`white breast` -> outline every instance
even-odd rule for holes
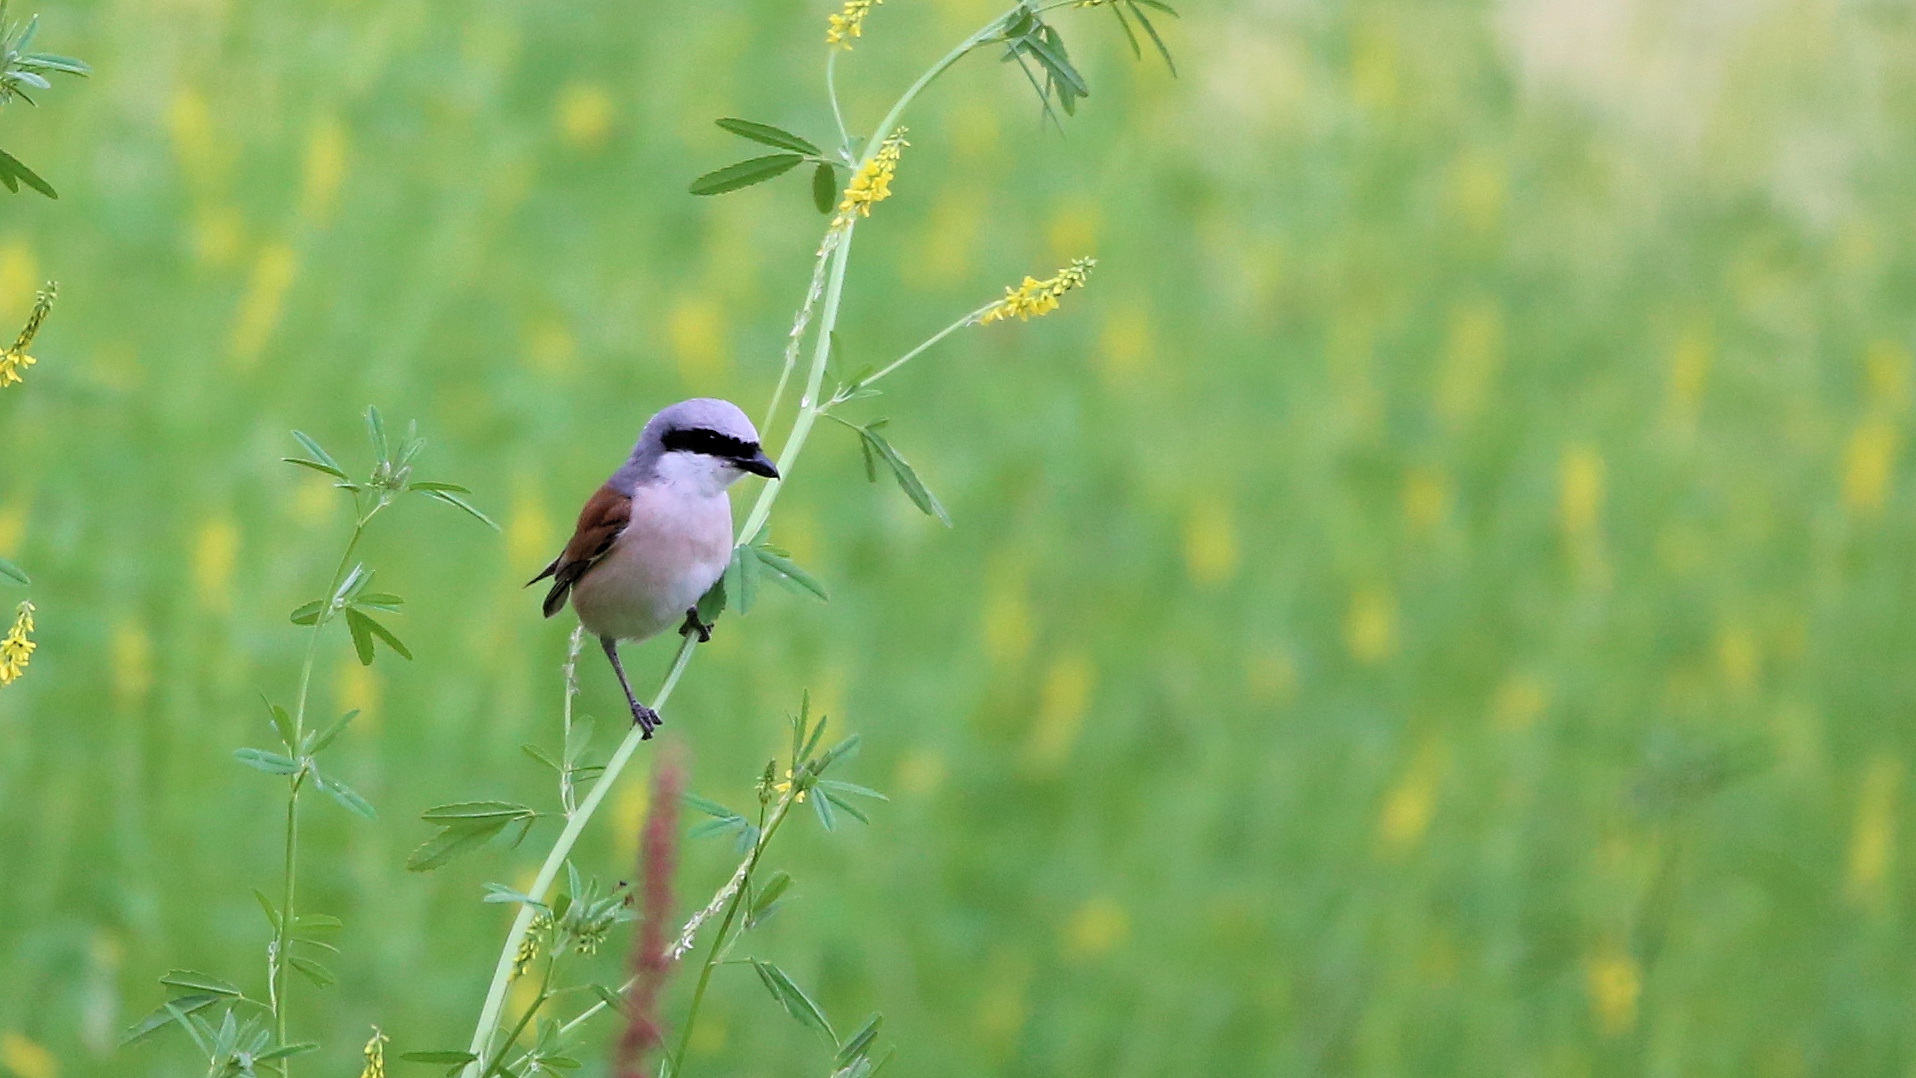
[[[699,490],[688,484],[665,483],[640,487],[633,497],[630,523],[615,541],[613,548],[573,586],[573,605],[586,629],[597,635],[622,640],[642,640],[683,621],[687,611],[720,578],[729,560],[733,541],[730,501],[724,492]]]

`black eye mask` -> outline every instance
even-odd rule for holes
[[[733,437],[708,428],[670,430],[664,433],[661,443],[666,451],[684,451],[733,460],[748,460],[757,456],[761,450],[757,443]]]

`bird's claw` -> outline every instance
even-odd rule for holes
[[[632,712],[634,723],[640,727],[642,731],[641,740],[648,740],[653,736],[653,732],[656,727],[663,725],[663,718],[654,710],[642,704],[635,704]]]
[[[685,621],[680,629],[680,635],[689,636],[696,634],[700,643],[710,642],[713,626],[700,618],[697,607],[687,609]]]

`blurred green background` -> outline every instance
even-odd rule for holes
[[[820,429],[779,506],[772,533],[833,590],[829,606],[775,592],[699,654],[665,730],[690,751],[696,792],[740,804],[804,690],[866,747],[842,776],[891,793],[870,825],[825,836],[807,816],[774,853],[801,899],[749,947],[793,970],[843,1026],[882,1009],[898,1075],[1904,1075],[1916,1060],[1907,765],[1916,687],[1916,495],[1908,462],[1916,277],[1916,14],[1900,0],[1195,1],[1164,29],[1181,73],[1135,61],[1106,12],[1059,16],[1093,94],[1060,134],[1041,125],[1028,86],[988,55],[965,62],[921,101],[892,197],[860,231],[840,334],[849,367],[885,360],[1017,280],[1095,253],[1098,273],[1052,317],[966,330],[850,414],[881,416],[957,521],[948,531],[864,475],[846,431]],[[280,787],[230,756],[272,738],[257,693],[290,700],[304,638],[285,613],[320,589],[345,537],[344,497],[279,460],[297,426],[361,469],[366,404],[432,438],[420,474],[470,484],[502,535],[425,500],[380,518],[366,549],[418,659],[361,669],[338,637],[322,651],[316,706],[366,709],[333,765],[380,808],[376,825],[310,801],[305,904],[345,919],[335,989],[296,988],[295,1032],[327,1044],[304,1073],[351,1073],[374,1021],[404,1050],[463,1046],[510,914],[478,900],[485,880],[523,884],[554,828],[423,877],[403,870],[427,805],[488,796],[553,806],[551,784],[518,746],[555,743],[566,618],[545,622],[522,589],[652,410],[685,395],[728,395],[761,412],[821,228],[801,174],[716,200],[688,197],[687,181],[749,149],[710,123],[736,114],[825,139],[823,4],[434,1],[73,0],[45,5],[39,47],[88,59],[98,74],[5,110],[4,144],[63,191],[0,199],[0,314],[11,324],[44,277],[63,288],[25,384],[0,391],[0,551],[34,573],[42,644],[25,679],[0,691],[0,1070],[22,1078],[199,1073],[182,1037],[116,1050],[175,965],[261,985],[265,928],[248,890],[276,880]],[[986,0],[891,0],[839,68],[854,127],[867,130],[905,81],[997,10]],[[826,1074],[828,1054],[742,971],[723,970],[690,1074]],[[644,798],[637,773],[581,850],[607,879],[627,875]],[[730,847],[708,839],[688,850],[680,887],[688,909],[725,876]],[[583,683],[608,747],[626,722],[611,676],[592,660]],[[668,644],[628,655],[641,683],[657,680]],[[598,1073],[609,1026],[581,1050]]]

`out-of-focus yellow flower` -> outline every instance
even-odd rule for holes
[[[385,1043],[390,1039],[375,1025],[372,1036],[363,1049],[366,1061],[361,1078],[384,1078],[385,1072],[383,1048]]]
[[[1621,946],[1612,943],[1605,945],[1585,957],[1586,986],[1594,1013],[1604,1033],[1613,1037],[1628,1032],[1635,1024],[1641,988],[1641,968],[1635,958]]]
[[[49,282],[37,293],[35,305],[26,323],[13,344],[0,354],[0,388],[23,381],[21,371],[34,364],[37,360],[26,352],[48,313],[58,290],[54,282]]]
[[[19,605],[14,623],[4,638],[0,638],[0,685],[10,684],[23,675],[25,669],[37,644],[29,638],[34,629],[33,612],[35,608],[30,601],[23,601]]]
[[[869,10],[884,0],[846,0],[841,12],[828,16],[827,44],[848,49],[852,47],[851,39],[862,36],[862,24]]]
[[[904,148],[910,144],[905,138],[908,129],[901,127],[883,140],[877,153],[855,173],[841,200],[835,225],[841,227],[850,221],[853,216],[869,216],[871,205],[890,196],[889,186]]]
[[[1090,270],[1096,265],[1096,259],[1087,257],[1075,260],[1052,278],[1043,281],[1027,276],[1020,286],[1006,289],[1006,296],[986,310],[978,319],[982,325],[1014,316],[1024,320],[1049,313],[1057,308],[1062,294],[1085,285]]]
[[[55,1058],[50,1051],[22,1034],[10,1031],[0,1035],[0,1066],[21,1078],[57,1078],[59,1069]]]

